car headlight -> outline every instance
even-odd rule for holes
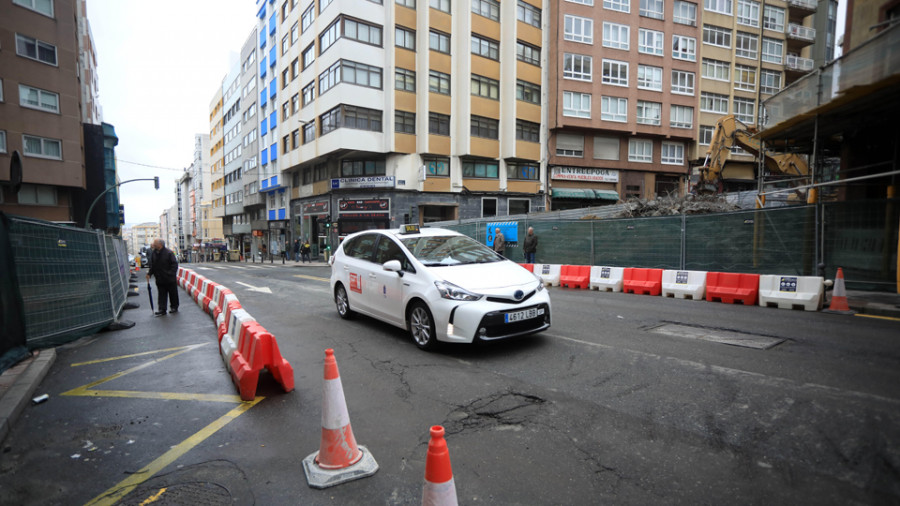
[[[445,281],[435,281],[434,283],[441,297],[449,300],[466,301],[476,301],[482,298],[482,295],[470,292],[452,283]]]
[[[539,292],[545,289],[545,287],[542,279],[538,274],[534,274],[534,275],[538,282],[538,285],[535,292]]]

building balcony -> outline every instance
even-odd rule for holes
[[[253,194],[243,196],[243,207],[246,209],[250,207],[256,206],[260,206],[265,205],[265,194],[255,193]]]
[[[232,224],[232,235],[250,234],[252,230],[250,223],[242,223],[238,224]]]
[[[796,11],[799,16],[805,17],[817,11],[817,0],[787,0],[788,7],[791,12],[792,18]]]
[[[786,30],[786,43],[789,52],[797,53],[803,48],[812,44],[815,42],[816,31],[814,28],[808,27],[793,23],[790,23]]]
[[[788,54],[785,61],[785,69],[789,71],[802,72],[804,73],[812,71],[814,67],[814,61],[813,59],[801,57],[796,55]]]

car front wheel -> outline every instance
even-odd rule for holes
[[[342,284],[338,284],[335,290],[335,302],[338,314],[341,318],[346,319],[351,318],[353,313],[350,309],[349,302],[346,290]]]
[[[410,334],[416,344],[420,349],[427,350],[433,349],[436,344],[435,329],[434,321],[431,313],[426,305],[421,302],[414,302],[409,311],[407,321]]]

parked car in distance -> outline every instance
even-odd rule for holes
[[[551,304],[549,294],[539,277],[469,237],[451,230],[405,225],[399,229],[362,231],[348,236],[337,249],[331,259],[332,271],[330,283],[338,314],[345,319],[357,312],[408,330],[416,345],[423,349],[431,349],[438,341],[462,343],[496,340],[540,332],[551,326]]]

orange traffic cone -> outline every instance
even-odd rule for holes
[[[422,502],[423,506],[454,506],[458,504],[455,485],[453,477],[448,448],[444,436],[444,429],[441,425],[431,426],[430,433],[431,438],[428,447],[425,472],[425,481]]]
[[[857,313],[849,308],[846,292],[842,268],[838,267],[837,275],[832,295],[830,304],[828,309],[823,311],[824,312],[840,314],[853,314]]]
[[[364,446],[357,446],[352,430],[333,349],[327,349],[324,366],[323,405],[320,450],[302,460],[309,486],[316,488],[324,488],[371,475],[377,471],[378,466],[374,459]]]

